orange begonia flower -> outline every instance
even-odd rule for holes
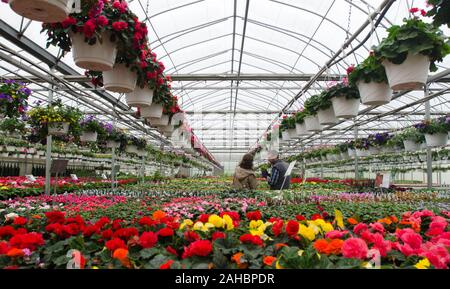
[[[273,256],[265,256],[263,259],[263,263],[268,266],[272,266],[274,262],[275,262],[277,258]]]
[[[14,248],[13,248],[9,250],[6,255],[9,257],[13,258],[18,257],[23,257],[24,255],[24,253],[22,249]]]
[[[153,219],[157,220],[161,220],[162,219],[166,216],[165,212],[161,211],[162,210],[158,210],[154,212],[153,213]]]
[[[315,241],[313,245],[316,250],[320,253],[325,253],[326,249],[328,245],[328,244],[327,240],[323,239],[319,239]]]
[[[241,252],[237,252],[239,253],[235,253],[231,258],[232,261],[236,262],[237,265],[239,269],[245,269],[249,266],[248,265],[247,263],[242,263],[241,261],[241,257],[245,254]]]
[[[347,221],[349,224],[354,225],[358,224],[359,223],[356,219],[352,218],[348,218]]]
[[[113,256],[114,259],[118,259],[122,264],[124,267],[131,268],[131,264],[129,259],[128,256],[128,250],[123,248],[119,248],[114,251]]]
[[[284,243],[278,243],[274,245],[276,250],[278,250],[282,248],[282,247],[286,247],[288,245]]]

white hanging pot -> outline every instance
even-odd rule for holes
[[[287,141],[291,140],[290,135],[288,131],[282,131],[282,139],[283,141]]]
[[[380,153],[380,149],[378,147],[374,147],[372,146],[370,147],[369,148],[369,153],[373,155],[379,154]]]
[[[71,7],[74,1],[72,0],[9,0],[9,3],[12,10],[21,16],[36,21],[51,23],[61,22],[67,18],[71,11]]]
[[[48,134],[51,135],[67,135],[68,133],[69,127],[69,123],[63,122],[55,122],[53,123],[48,123]]]
[[[288,129],[287,131],[291,139],[297,138],[298,136],[296,130],[297,129]]]
[[[138,149],[136,145],[127,145],[125,149],[126,152],[129,153],[133,153],[137,154],[138,153]]]
[[[149,118],[149,120],[152,126],[165,126],[169,125],[169,116],[167,115],[163,115],[159,118]]]
[[[356,156],[356,151],[353,149],[349,148],[347,149],[349,157],[353,158],[354,157]]]
[[[342,153],[341,151],[340,156],[342,160],[346,160],[350,158],[349,153],[348,155],[348,151],[347,153],[343,152]]]
[[[148,117],[146,114],[148,110],[145,109],[152,105],[152,103],[154,91],[146,87],[142,88],[141,87],[137,87],[131,92],[126,94],[126,99],[127,105],[131,106],[132,107],[140,107],[141,109],[140,114],[141,112],[141,117]]]
[[[306,130],[308,131],[315,132],[320,131],[322,130],[322,126],[319,124],[319,120],[317,116],[317,115],[313,116],[306,116],[304,120],[304,122],[306,126]]]
[[[95,142],[97,141],[98,133],[96,132],[89,132],[85,131],[87,132],[82,132],[81,136],[80,137],[80,141],[85,142]]]
[[[331,100],[333,105],[333,109],[336,117],[339,118],[344,118],[346,119],[354,117],[358,115],[359,107],[360,103],[360,99],[353,99],[355,98],[348,99],[344,96],[339,96],[341,97],[333,97]]]
[[[108,148],[118,148],[120,146],[120,142],[114,141],[107,141],[106,146]]]
[[[174,126],[172,125],[163,125],[165,126],[161,126],[161,130],[164,132],[167,132],[172,133],[174,130]]]
[[[102,33],[102,41],[97,40],[94,45],[90,45],[84,41],[85,37],[83,33],[71,33],[70,36],[72,43],[72,52],[75,64],[79,67],[89,70],[100,71],[107,71],[112,70],[115,63],[117,52],[117,48],[116,44],[110,41],[108,33]]]
[[[416,151],[420,150],[420,143],[416,143],[415,141],[411,140],[403,140],[403,144],[404,144],[405,151]]]
[[[395,148],[393,147],[388,146],[384,146],[382,149],[383,152],[386,153],[391,153],[395,152]]]
[[[423,87],[427,80],[430,64],[429,57],[421,54],[410,54],[408,53],[407,57],[403,63],[399,64],[394,64],[387,60],[383,61],[382,65],[385,67],[386,73],[390,87],[395,91],[406,90],[419,90]]]
[[[298,136],[305,136],[311,134],[307,131],[306,126],[306,125],[304,122],[300,124],[296,123],[296,132]]]
[[[369,154],[368,150],[364,150],[356,149],[356,156],[360,157],[364,157],[369,156]]]
[[[336,117],[332,106],[326,109],[320,109],[317,114],[319,121],[320,125],[328,125],[335,124],[339,121],[338,120]]]
[[[131,70],[124,64],[115,64],[113,70],[103,72],[103,83],[106,90],[119,93],[129,93],[135,90],[137,78],[137,74]],[[151,95],[154,94],[152,90]]]
[[[173,115],[171,119],[171,125],[179,125],[180,123],[181,122],[185,120],[185,116],[184,113],[177,113]]]
[[[433,134],[425,134],[426,144],[429,147],[437,147],[444,146],[447,144],[448,140],[448,134],[446,133],[437,133]]]
[[[376,83],[378,82],[371,82],[367,83],[363,81],[358,81],[357,85],[360,95],[362,104],[373,106],[378,105],[388,104],[391,100],[392,95],[392,91],[389,86],[386,82]]]
[[[168,138],[172,137],[173,133],[174,132],[164,131],[163,130],[163,135],[167,137]]]
[[[153,119],[160,118],[163,116],[163,107],[161,104],[153,103],[150,106],[141,108],[141,117],[145,118],[149,118]],[[167,118],[167,124],[163,124],[166,125],[167,125],[169,120],[168,115]],[[151,122],[152,124],[153,126],[153,122]]]

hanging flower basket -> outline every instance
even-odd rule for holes
[[[184,113],[180,113],[182,112],[178,113],[177,113],[173,115],[171,119],[171,123],[169,124],[174,125],[178,125],[185,120],[185,116]]]
[[[365,157],[370,155],[368,154],[370,154],[368,150],[366,150],[356,149],[356,156],[361,157]]]
[[[356,151],[353,149],[349,148],[347,149],[349,157],[354,158],[356,154]]]
[[[344,160],[348,160],[350,157],[348,151],[347,153],[345,152],[341,152],[340,155],[341,159]]]
[[[423,87],[427,80],[430,63],[429,57],[421,54],[408,54],[407,58],[403,63],[399,64],[395,64],[387,60],[382,63],[386,70],[386,73],[390,87],[395,91],[406,90],[419,90]]]
[[[426,144],[429,147],[437,147],[444,146],[447,144],[448,140],[448,134],[446,133],[437,133],[433,134],[425,134]]]
[[[154,119],[158,118],[162,118],[163,114],[163,106],[160,104],[152,103],[150,106],[141,108],[141,116],[144,118],[150,118]],[[164,125],[167,125],[169,120],[168,115],[167,118],[167,124]]]
[[[371,82],[367,83],[363,81],[359,81],[357,84],[361,99],[361,102],[366,105],[381,105],[389,103],[391,100],[392,95],[392,91],[387,83],[383,82],[379,83],[375,82]]]
[[[330,107],[327,109],[319,109],[317,114],[319,121],[320,125],[328,125],[335,124],[339,121],[338,120],[335,115],[333,108],[334,107]]]
[[[371,155],[375,155],[380,153],[380,148],[371,146],[370,148],[369,146],[369,152]]]
[[[154,91],[146,87],[144,88],[136,87],[134,91],[126,94],[126,101],[129,106],[134,107],[140,107],[141,109],[141,116],[145,118],[148,110],[145,109],[149,107],[153,104],[152,103]]]
[[[288,131],[282,131],[282,139],[283,141],[287,141],[291,140],[291,139],[290,135]]]
[[[135,90],[137,79],[137,74],[124,64],[115,64],[114,68],[109,71],[105,71],[103,74],[103,83],[106,90],[119,93],[129,93]],[[151,95],[154,93],[151,91]],[[128,98],[127,101],[128,104]]]
[[[304,123],[298,124],[297,122],[296,127],[296,132],[298,136],[305,136],[311,134],[307,131],[306,127],[306,124]]]
[[[97,40],[94,45],[89,45],[85,40],[84,34],[78,33],[70,33],[70,36],[72,44],[72,51],[75,64],[79,67],[84,69],[96,71],[107,71],[112,70],[114,66],[117,53],[117,47],[115,43],[111,42],[108,33],[102,33],[102,41]]]
[[[85,142],[95,142],[97,141],[98,133],[96,132],[85,131],[84,133],[83,131],[80,137],[80,141]]]
[[[165,126],[169,125],[169,116],[167,115],[163,115],[159,118],[149,118],[149,120],[152,126]]]
[[[298,137],[296,130],[297,129],[288,129],[287,131],[290,137],[290,139],[293,139]]]
[[[420,146],[421,144],[416,142],[412,140],[403,140],[403,144],[404,144],[405,151],[416,151],[420,150]]]
[[[109,148],[118,148],[120,145],[120,143],[116,141],[110,141],[112,140],[108,141],[107,140],[106,147]]]
[[[67,135],[69,130],[69,123],[63,122],[55,122],[53,123],[48,123],[48,134],[57,136],[58,135]]]
[[[36,21],[51,23],[61,22],[66,19],[71,11],[71,5],[73,4],[73,0],[9,0],[9,3],[12,10],[21,16]]]
[[[161,130],[165,133],[166,132],[173,133],[174,129],[174,126],[172,125],[163,125],[165,126],[161,126]]]
[[[309,131],[313,132],[317,132],[322,130],[322,126],[319,123],[319,119],[317,115],[313,116],[306,116],[304,120],[304,122],[306,126],[306,130]]]
[[[360,102],[360,100],[356,98],[352,98],[348,99],[344,96],[339,96],[341,97],[334,97],[331,99],[335,116],[338,118],[343,118],[347,119],[349,118],[356,117],[358,114]]]
[[[126,152],[128,153],[132,153],[136,154],[138,153],[138,149],[136,145],[127,145],[125,149]]]

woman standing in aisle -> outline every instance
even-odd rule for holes
[[[258,187],[258,183],[256,179],[255,173],[253,169],[253,160],[254,156],[250,153],[246,153],[243,157],[239,165],[236,167],[233,179],[232,187],[237,190],[254,190]]]

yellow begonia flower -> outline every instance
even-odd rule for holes
[[[321,225],[322,230],[326,233],[327,232],[334,230],[334,229],[331,223],[327,222],[325,224]]]
[[[310,227],[306,227],[305,225],[301,224],[299,226],[299,231],[298,233],[303,237],[311,241],[312,241],[316,238],[315,237],[314,229],[313,229]]]
[[[203,229],[201,230],[205,231],[209,231],[208,230],[213,228],[216,226],[213,224],[208,222],[208,223],[205,224]]]
[[[343,217],[342,212],[339,210],[335,209],[335,219],[339,228],[344,229],[345,227],[344,228]]]
[[[226,214],[223,216],[223,220],[225,224],[226,230],[233,230],[234,228],[233,220],[232,219],[229,215]]]
[[[193,227],[193,230],[202,230],[202,229],[204,226],[205,225],[201,222],[199,221],[195,223]]]
[[[313,230],[314,234],[318,234],[321,233],[321,230],[318,224],[314,221],[308,221],[308,228],[312,230]]]
[[[372,269],[373,267],[372,263],[370,262],[365,262],[361,264],[362,267],[368,269]]]
[[[300,250],[297,252],[298,256],[302,256],[304,252],[304,250]]]
[[[183,230],[185,226],[191,226],[193,225],[193,221],[189,219],[185,219],[181,225],[180,225],[179,229],[182,230]]]
[[[261,220],[257,220],[259,221],[252,220],[251,222],[250,220],[249,227],[251,229],[256,229],[265,223]]]
[[[208,223],[210,223],[214,225],[214,226],[218,228],[222,228],[224,224],[224,220],[220,217],[218,215],[212,214],[214,215],[209,216]]]
[[[416,263],[414,267],[418,269],[428,269],[430,267],[430,263],[428,259],[426,258],[423,259],[417,263]]]

